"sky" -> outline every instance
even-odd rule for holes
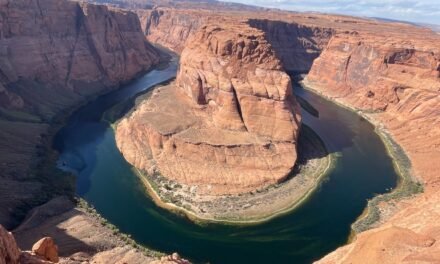
[[[353,0],[302,0],[223,0],[230,2],[235,2],[266,7],[297,11],[315,11],[319,12],[352,15],[357,16],[376,17],[413,22],[435,24],[440,25],[440,0]]]

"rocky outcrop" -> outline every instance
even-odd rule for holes
[[[291,172],[296,160],[296,142],[300,122],[299,109],[292,93],[290,78],[284,71],[274,52],[261,31],[242,23],[237,25],[205,26],[189,41],[181,56],[181,64],[176,83],[156,91],[148,101],[139,106],[138,110],[119,124],[116,133],[117,144],[127,160],[135,166],[151,174],[158,171],[166,177],[185,184],[196,186],[201,193],[221,194],[246,192],[281,181]]]
[[[126,81],[151,68],[159,59],[157,51],[145,40],[136,14],[127,11],[77,2],[50,0],[0,0],[0,128],[0,222],[8,227],[15,225],[32,205],[40,204],[51,196],[40,194],[47,188],[53,193],[53,187],[46,185],[52,181],[46,171],[41,177],[41,163],[45,157],[46,145],[50,146],[49,130],[59,115],[84,102],[89,96],[106,91]],[[41,183],[44,177],[45,184]]]
[[[57,263],[59,260],[57,254],[57,249],[50,237],[45,238],[36,243],[34,246],[36,250],[32,252],[25,251],[21,251],[16,242],[14,236],[0,225],[0,264],[44,264]],[[49,240],[52,244],[48,244]]]
[[[307,83],[325,95],[351,107],[367,113],[372,121],[385,128],[405,150],[412,162],[414,173],[425,182],[427,192],[438,187],[438,174],[440,167],[436,161],[440,150],[440,132],[437,128],[440,121],[440,49],[437,44],[440,39],[437,35],[413,29],[412,39],[408,40],[395,32],[390,32],[390,36],[395,35],[391,42],[388,36],[365,34],[360,34],[356,36],[346,35],[337,36],[332,39],[323,54],[315,61],[310,73],[307,77]]]
[[[53,239],[50,237],[44,237],[35,243],[32,247],[32,253],[45,259],[49,261],[55,262],[59,262],[58,251],[58,247],[55,243]]]

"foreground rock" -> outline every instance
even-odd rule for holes
[[[35,243],[32,247],[32,252],[37,255],[44,258],[45,259],[53,262],[57,262],[59,261],[58,252],[58,248],[54,241],[51,237],[44,237]]]
[[[30,207],[46,202],[57,191],[66,193],[73,192],[73,186],[67,186],[70,180],[60,175],[47,162],[51,144],[51,128],[57,125],[61,116],[84,102],[93,95],[107,91],[149,69],[160,60],[156,50],[145,40],[136,14],[127,11],[83,3],[52,0],[0,0],[0,172],[0,223],[8,227],[16,226]]]
[[[59,257],[59,263],[93,263],[97,264],[118,263],[140,264],[153,262],[160,263],[161,259],[165,259],[172,258],[150,250],[145,251],[142,247],[134,247],[132,241],[118,234],[115,230],[108,227],[104,224],[104,220],[86,209],[77,207],[66,197],[58,197],[45,204],[33,209],[25,220],[14,232],[19,247],[24,250],[21,259],[28,258],[35,259],[38,255],[40,260],[49,261],[49,257],[54,255],[56,247],[58,248],[57,253]],[[178,259],[184,261],[183,257]],[[55,242],[56,246],[50,242]]]
[[[184,184],[195,186],[198,192],[214,194],[230,194],[250,191],[282,181],[291,172],[296,160],[296,142],[300,122],[299,109],[292,92],[290,78],[282,69],[281,63],[276,57],[262,32],[245,24],[238,25],[208,26],[204,27],[189,41],[188,45],[182,53],[180,70],[176,82],[155,92],[149,100],[130,116],[118,125],[116,133],[117,144],[126,159],[136,167],[151,174],[158,172],[168,178]]]
[[[41,264],[62,263],[66,264],[89,263],[99,264],[116,263],[145,264],[143,263],[166,264],[191,264],[188,260],[180,257],[177,253],[159,258],[148,257],[137,250],[129,246],[114,247],[111,249],[104,249],[94,255],[84,252],[77,252],[69,256],[65,256],[61,258],[58,257],[58,248],[54,241],[51,237],[45,237],[36,242],[32,247],[32,251],[22,251],[18,246],[13,235],[5,230],[0,224],[0,264]]]
[[[0,264],[35,264],[54,263],[58,262],[57,249],[54,244],[52,239],[48,237],[43,239],[35,244],[36,252],[21,251],[16,242],[14,236],[0,225]]]

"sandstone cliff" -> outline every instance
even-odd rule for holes
[[[138,10],[137,12],[140,19],[143,30],[149,41],[159,44],[179,53],[184,49],[186,40],[191,36],[203,25],[210,20],[214,19],[214,17],[208,16],[198,16],[199,12],[191,10],[181,11],[173,9],[163,8],[155,8],[151,10]]]
[[[212,25],[202,27],[188,42],[181,55],[181,64],[176,83],[156,91],[148,101],[140,105],[138,110],[119,124],[116,133],[117,144],[127,160],[135,166],[152,174],[156,170],[167,177],[185,184],[196,186],[200,192],[214,194],[238,193],[254,190],[283,180],[291,172],[296,160],[296,142],[300,121],[298,106],[292,94],[290,78],[283,70],[280,62],[261,31],[251,27],[244,23],[234,25]]]
[[[440,237],[439,209],[438,202],[440,198],[438,194],[440,179],[440,94],[440,50],[439,45],[440,37],[427,30],[408,27],[400,27],[396,25],[394,29],[387,32],[358,32],[354,34],[343,34],[333,37],[324,51],[314,62],[306,83],[323,94],[349,107],[362,111],[371,120],[390,134],[403,148],[411,161],[413,174],[423,182],[425,187],[423,194],[416,198],[401,201],[392,207],[392,213],[384,213],[381,226],[358,235],[354,242],[334,252],[317,263],[440,263],[440,250],[438,241]],[[389,205],[383,205],[385,211],[390,210]]]
[[[48,185],[51,180],[47,172],[39,176],[39,165],[45,158],[46,147],[50,146],[49,129],[56,120],[56,116],[84,102],[88,96],[102,92],[130,79],[149,68],[159,60],[156,50],[145,40],[136,14],[130,12],[82,3],[52,0],[0,0],[0,128],[0,222],[8,227],[16,224],[30,206],[48,199],[46,189],[53,193],[67,191]]]

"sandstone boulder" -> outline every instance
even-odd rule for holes
[[[54,262],[58,262],[59,261],[58,252],[58,248],[54,241],[51,237],[44,237],[35,243],[32,247],[32,252],[38,256],[40,256],[47,260]]]

